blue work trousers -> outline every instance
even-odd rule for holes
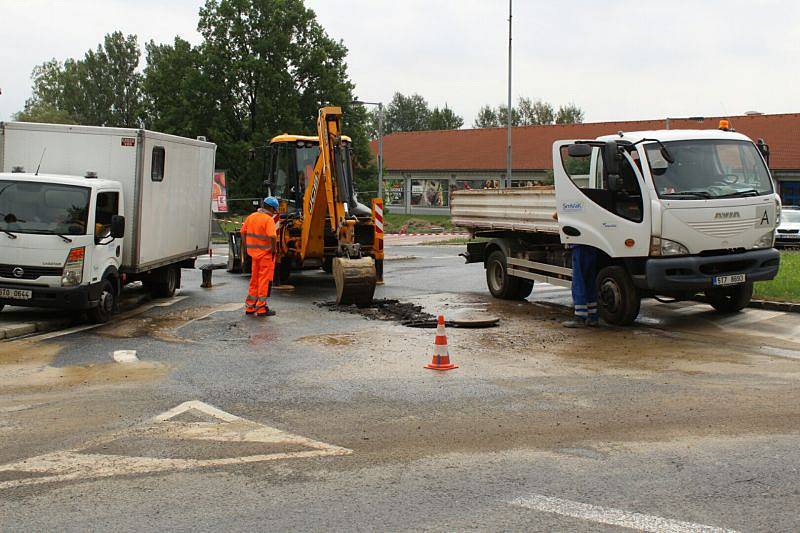
[[[594,247],[583,245],[572,245],[572,281],[571,288],[575,318],[597,320],[596,254]]]

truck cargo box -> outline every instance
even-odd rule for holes
[[[31,173],[39,169],[39,173],[83,176],[92,171],[99,178],[122,183],[126,224],[122,271],[136,273],[175,263],[207,253],[209,241],[211,212],[210,207],[216,145],[212,143],[139,129],[7,122],[0,124],[0,171],[10,172],[17,166]]]
[[[555,188],[551,186],[537,186],[521,188],[460,190],[452,193],[451,204],[452,225],[466,228],[473,232],[480,231],[507,230],[559,234],[559,225],[552,217],[556,210]]]

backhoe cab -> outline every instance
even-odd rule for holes
[[[279,256],[276,260],[276,283],[285,283],[292,270],[322,269],[334,275],[337,292],[337,304],[365,306],[371,304],[379,271],[382,272],[382,237],[377,239],[373,210],[358,202],[355,191],[352,167],[351,139],[341,134],[341,108],[327,107],[320,110],[317,124],[318,137],[281,134],[270,141],[266,186],[269,192],[280,200],[281,223],[278,230]]]

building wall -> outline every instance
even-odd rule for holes
[[[428,172],[424,171],[408,172],[387,171],[384,175],[384,190],[385,204],[390,212],[412,214],[449,214],[450,191],[468,188],[484,188],[488,180],[499,181],[504,178],[506,172],[498,171],[476,172],[459,171],[441,172]],[[548,170],[540,171],[521,171],[512,173],[512,186],[522,186],[540,183],[552,183],[552,178]]]

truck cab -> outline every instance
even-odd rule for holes
[[[116,298],[119,293],[121,257],[124,243],[125,222],[122,187],[119,182],[96,178],[91,172],[84,177],[13,172],[0,174],[0,309],[6,305],[67,308],[87,311],[94,321],[105,321],[117,305]]]

